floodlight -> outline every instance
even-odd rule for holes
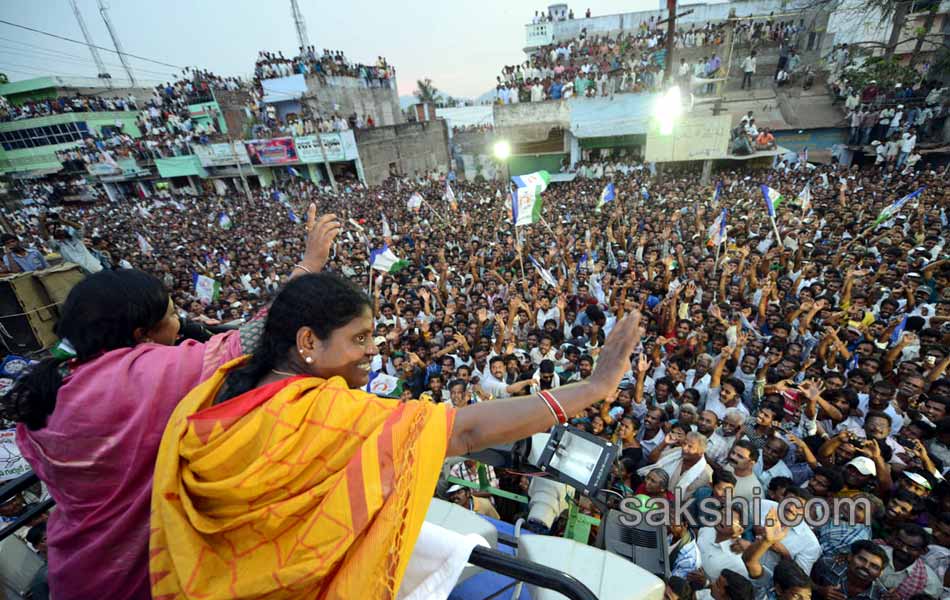
[[[504,161],[510,156],[511,152],[511,148],[509,142],[502,140],[495,143],[493,149],[494,156],[500,160]]]

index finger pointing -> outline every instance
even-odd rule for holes
[[[307,219],[307,226],[308,230],[312,230],[315,225],[316,221],[316,207],[315,203],[311,203],[308,208]]]

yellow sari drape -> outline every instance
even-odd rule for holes
[[[213,407],[213,401],[228,371],[246,359],[238,359],[219,369],[213,377],[193,390],[178,406],[165,431],[158,455],[153,486],[150,543],[150,570],[153,599],[192,598],[320,598],[371,599],[395,597],[434,490],[445,455],[455,413],[445,405],[413,401],[404,404],[348,388],[343,378],[293,378],[273,383]]]

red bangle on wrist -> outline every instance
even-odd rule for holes
[[[550,392],[543,390],[539,391],[539,395],[553,412],[559,424],[566,424],[568,419],[562,406]]]

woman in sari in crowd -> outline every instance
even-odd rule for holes
[[[21,378],[5,400],[17,424],[17,442],[23,455],[57,503],[48,520],[49,586],[54,599],[150,599],[148,572],[149,505],[155,457],[169,416],[182,398],[225,363],[255,349],[264,320],[253,321],[240,330],[217,335],[204,344],[189,339],[176,346],[180,323],[174,304],[160,281],[147,273],[131,270],[101,271],[76,284],[64,304],[56,332],[71,356],[46,359]],[[310,207],[308,222],[309,239],[306,254],[291,276],[322,269],[340,225],[331,214],[316,221],[314,205]]]
[[[152,500],[151,573],[153,598],[322,598],[371,599],[396,597],[446,456],[458,456],[493,445],[515,441],[544,430],[608,396],[630,367],[630,356],[640,337],[639,314],[635,312],[617,324],[601,353],[594,373],[586,380],[557,388],[555,400],[538,395],[496,400],[455,408],[449,403],[390,400],[364,392],[376,348],[371,300],[353,284],[329,273],[300,276],[285,287],[271,305],[259,351],[226,364],[179,403],[166,428],[156,464]]]

